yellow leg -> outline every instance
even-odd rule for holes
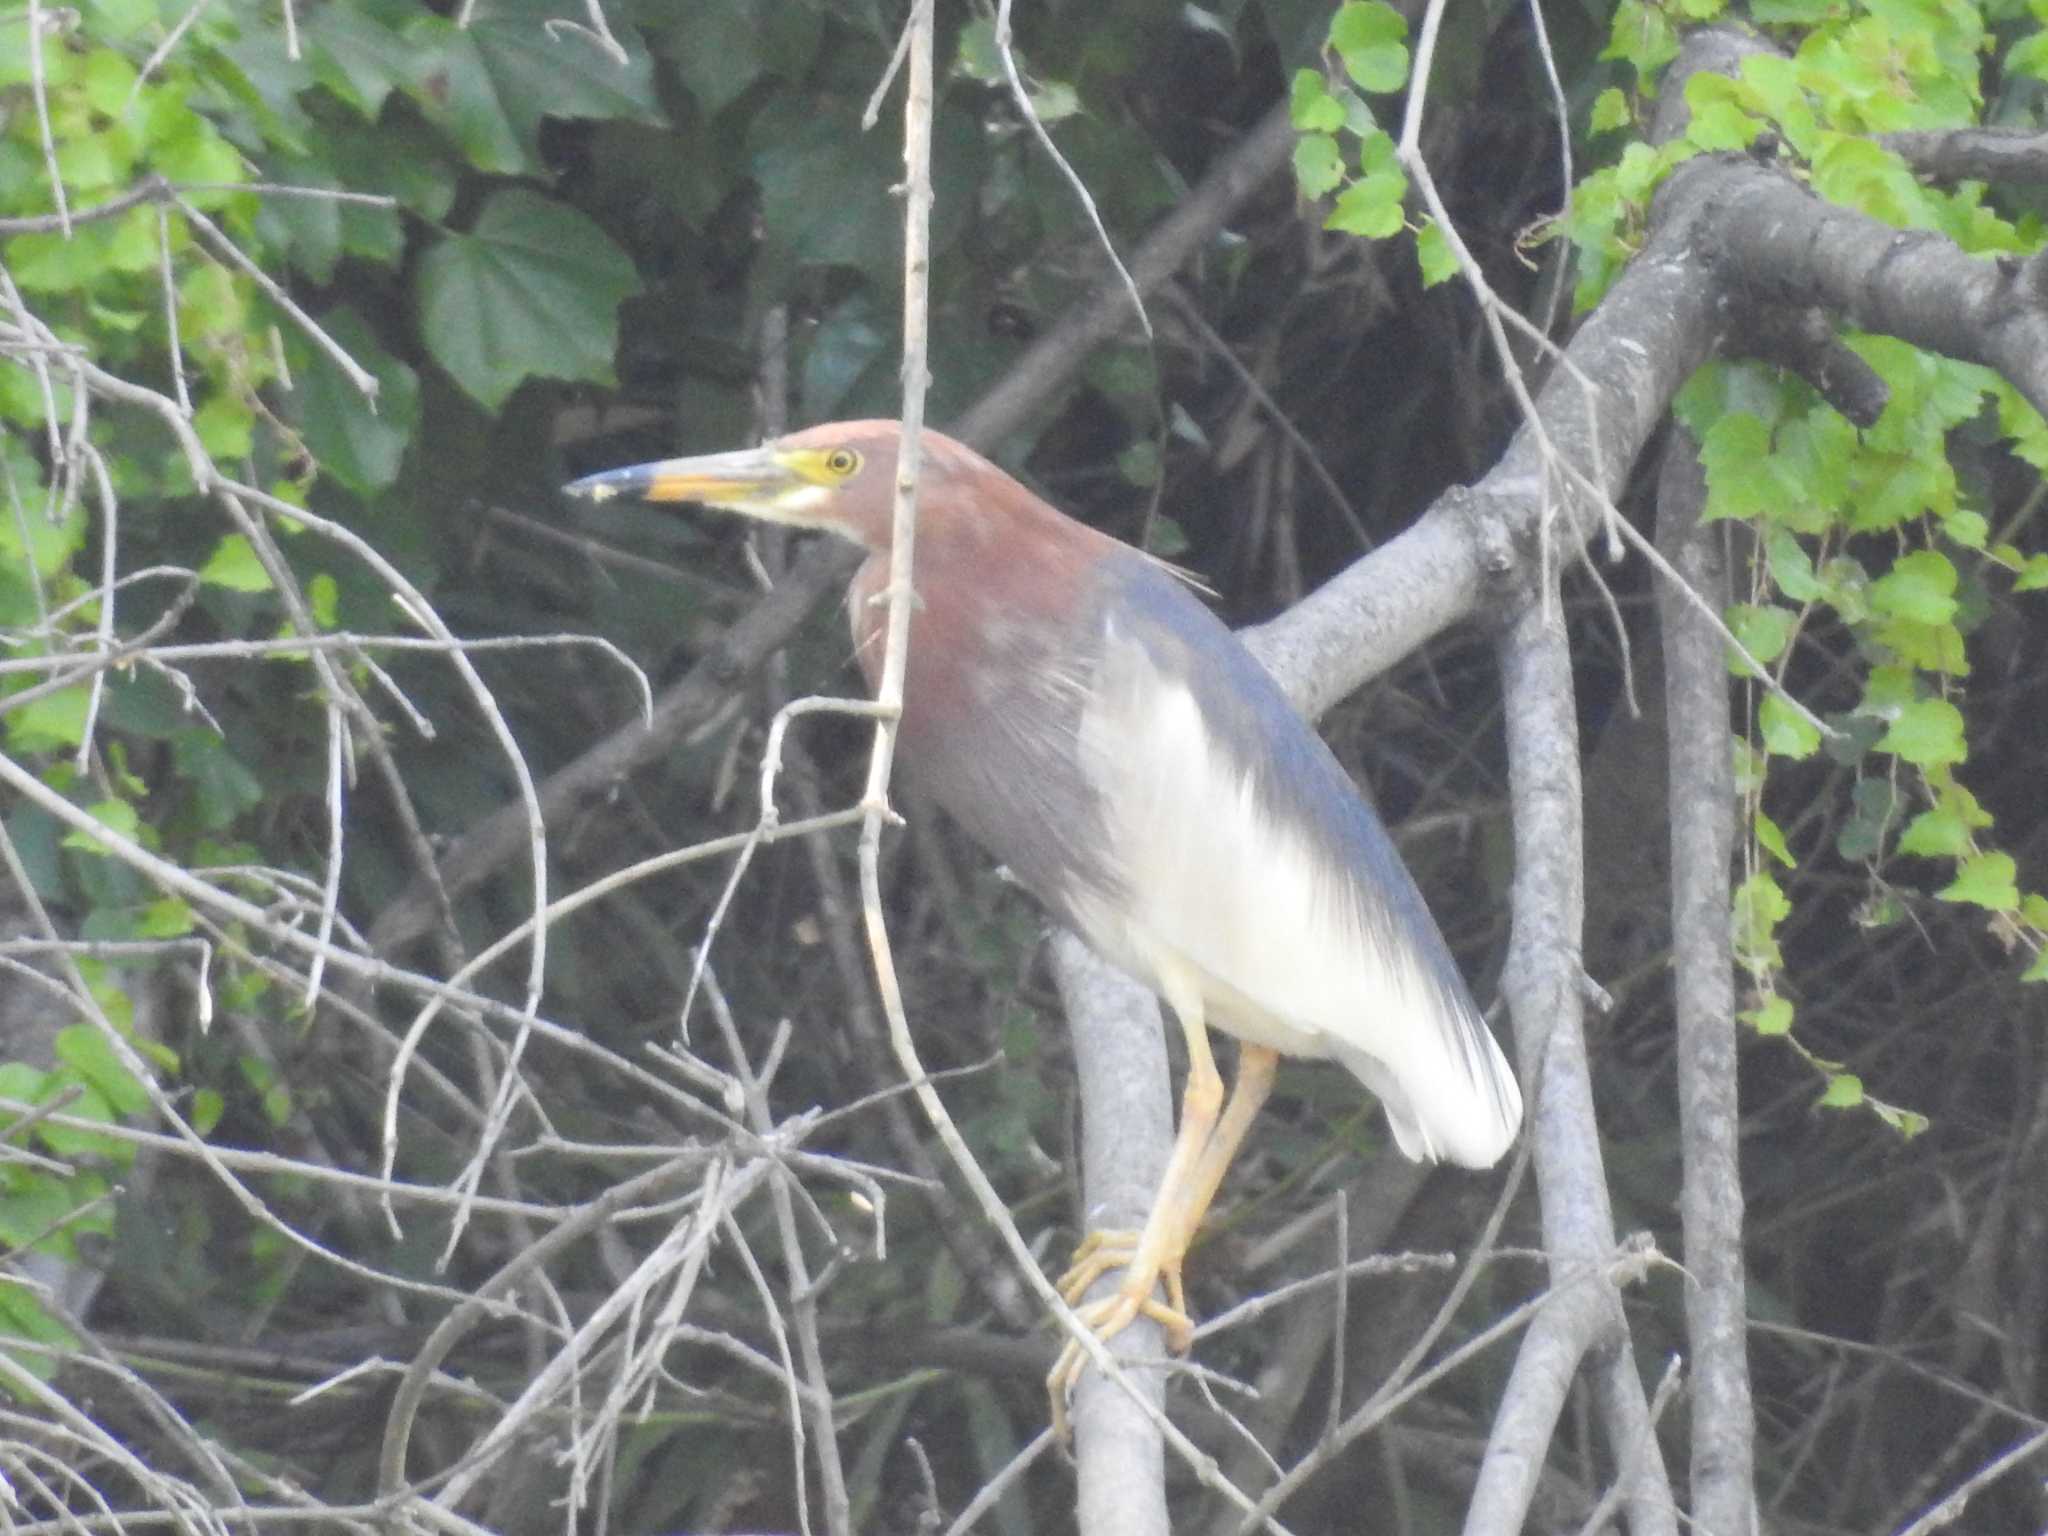
[[[1190,1064],[1177,1136],[1161,1185],[1139,1234],[1091,1232],[1077,1251],[1075,1264],[1061,1280],[1060,1290],[1098,1337],[1107,1340],[1140,1316],[1149,1316],[1164,1327],[1169,1347],[1182,1354],[1192,1342],[1192,1324],[1186,1311],[1181,1272],[1185,1253],[1236,1151],[1270,1091],[1277,1066],[1276,1053],[1257,1045],[1243,1047],[1237,1080],[1225,1106],[1196,988],[1172,987],[1169,999],[1187,1037]],[[1048,1381],[1054,1427],[1063,1439],[1067,1434],[1066,1402],[1087,1360],[1077,1340],[1068,1340]],[[1080,1297],[1099,1279],[1117,1266],[1125,1269],[1123,1281],[1112,1294],[1083,1304]],[[1163,1304],[1154,1293],[1163,1278],[1168,1298]]]

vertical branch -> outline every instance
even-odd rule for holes
[[[1683,1172],[1681,1196],[1688,1333],[1693,1361],[1691,1479],[1692,1513],[1702,1529],[1731,1536],[1753,1536],[1758,1527],[1753,1474],[1753,1408],[1747,1367],[1742,1188],[1738,1157],[1737,1043],[1730,920],[1734,793],[1728,733],[1728,674],[1721,640],[1714,626],[1672,587],[1660,584],[1658,598],[1665,657],[1670,775],[1672,915],[1677,1023],[1677,1065]],[[1696,441],[1677,427],[1664,453],[1658,489],[1658,540],[1682,580],[1718,614],[1729,597],[1721,531],[1699,521],[1706,489]]]
[[[1070,1021],[1081,1097],[1082,1186],[1087,1224],[1106,1229],[1136,1229],[1142,1225],[1159,1188],[1175,1130],[1164,1034],[1156,1000],[1149,991],[1097,956],[1072,934],[1063,932],[1054,939],[1053,960],[1063,1008]],[[1112,1354],[1134,1368],[1129,1392],[1098,1372],[1084,1372],[1074,1391],[1073,1410],[1079,1527],[1084,1536],[1164,1536],[1169,1529],[1164,1492],[1164,1445],[1157,1419],[1164,1398],[1163,1335],[1157,1323],[1141,1316],[1108,1343]]]
[[[903,431],[892,530],[892,564],[885,597],[890,607],[878,700],[881,716],[864,799],[859,861],[863,916],[893,1050],[934,1130],[989,1221],[996,1227],[1025,1279],[1099,1369],[1136,1402],[1155,1430],[1210,1487],[1219,1480],[1214,1463],[1165,1420],[1157,1404],[1140,1396],[1143,1388],[1063,1301],[1040,1269],[999,1195],[982,1170],[924,1070],[911,1037],[881,903],[879,860],[882,829],[892,815],[887,802],[887,787],[901,705],[913,589],[911,579],[917,473],[925,391],[928,380],[926,337],[932,93],[933,0],[915,0],[910,19],[906,145],[905,346]],[[1224,1485],[1221,1490],[1242,1508],[1250,1505],[1242,1492]]]
[[[1528,1126],[1541,1201],[1543,1238],[1555,1289],[1520,1347],[1491,1434],[1464,1528],[1468,1536],[1520,1532],[1570,1386],[1590,1354],[1629,1362],[1609,1373],[1602,1406],[1607,1436],[1620,1462],[1643,1447],[1627,1499],[1631,1530],[1641,1536],[1676,1531],[1667,1478],[1656,1444],[1641,1433],[1649,1419],[1646,1393],[1628,1358],[1626,1323],[1609,1269],[1617,1249],[1595,1118],[1583,1026],[1581,949],[1583,918],[1583,809],[1568,639],[1556,617],[1555,595],[1531,581],[1498,645],[1506,717],[1516,865],[1512,893],[1512,937],[1501,989],[1511,1006],[1518,1063],[1530,1107]]]

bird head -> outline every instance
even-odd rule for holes
[[[623,497],[653,503],[693,503],[735,512],[774,524],[832,532],[876,551],[887,546],[899,426],[891,420],[827,424],[795,433],[756,448],[667,460],[605,471],[578,480],[565,487],[566,494],[597,503]]]

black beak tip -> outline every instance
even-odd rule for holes
[[[571,499],[593,503],[602,503],[633,492],[629,471],[612,470],[582,477],[563,486],[560,493]]]

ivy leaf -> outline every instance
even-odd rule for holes
[[[271,580],[246,536],[236,533],[223,536],[198,574],[202,582],[245,593],[257,593],[271,590]]]
[[[1895,1106],[1880,1100],[1869,1099],[1868,1108],[1905,1140],[1911,1140],[1928,1129],[1930,1124],[1928,1117],[1923,1114]]]
[[[139,1116],[149,1111],[150,1101],[147,1090],[121,1061],[106,1038],[96,1026],[80,1024],[66,1027],[55,1036],[52,1047],[54,1054],[101,1093],[118,1114]]]
[[[137,840],[140,830],[140,817],[134,806],[122,800],[107,799],[85,808],[88,814],[103,825],[131,841]],[[107,847],[90,833],[81,828],[68,831],[62,840],[62,846],[102,856],[107,853]]]
[[[1589,118],[1589,131],[1595,134],[1621,129],[1630,125],[1632,116],[1626,97],[1618,88],[1608,87],[1596,97]]]
[[[1369,239],[1388,238],[1405,226],[1405,217],[1402,204],[1407,188],[1406,178],[1400,172],[1368,174],[1345,187],[1325,221],[1325,228],[1353,234]]]
[[[1820,746],[1821,734],[1808,718],[1778,693],[1766,694],[1759,707],[1759,729],[1766,747],[1772,755],[1802,760],[1812,755]]]
[[[1851,862],[1874,859],[1882,850],[1885,832],[1892,823],[1897,809],[1897,796],[1889,780],[1884,778],[1863,778],[1858,780],[1852,794],[1855,811],[1837,834],[1836,847],[1841,857]]]
[[[542,117],[634,120],[655,125],[664,122],[654,90],[651,61],[626,28],[617,35],[629,52],[625,66],[617,65],[581,30],[548,26],[552,12],[530,0],[500,0],[482,5],[464,25],[436,15],[416,16],[403,30],[415,60],[407,91],[424,114],[444,130],[478,169],[506,175],[541,171],[538,138]]]
[[[1810,556],[1794,534],[1784,527],[1773,527],[1764,535],[1767,560],[1773,582],[1786,597],[1796,602],[1805,603],[1821,600],[1829,596],[1830,588],[1816,577]]]
[[[1853,1108],[1863,1104],[1865,1096],[1864,1088],[1859,1076],[1847,1073],[1838,1073],[1831,1075],[1825,1090],[1817,1101],[1818,1107],[1831,1108]]]
[[[307,446],[325,469],[366,499],[388,487],[397,477],[402,458],[418,424],[418,376],[411,368],[385,350],[371,329],[351,309],[342,308],[323,315],[321,323],[337,343],[378,381],[376,399],[367,399],[324,351],[292,333],[292,369],[301,427]]]
[[[1753,972],[1769,972],[1781,967],[1782,957],[1775,939],[1775,928],[1790,912],[1790,902],[1768,871],[1760,870],[1746,878],[1736,891],[1733,900],[1733,942],[1738,963]]]
[[[1771,995],[1758,1008],[1744,1011],[1741,1016],[1758,1034],[1766,1036],[1782,1036],[1790,1033],[1794,1020],[1794,1008],[1790,1000],[1780,995]]]
[[[602,231],[576,211],[523,189],[510,189],[491,198],[470,233],[446,235],[422,260],[416,278],[423,336],[436,361],[483,406],[495,411],[526,378],[535,376],[611,383],[619,303],[640,287],[633,264]]]
[[[1899,853],[1924,857],[1956,859],[1967,855],[1971,842],[1971,833],[1962,816],[1952,809],[1937,807],[1917,815],[1901,835],[1898,845]]]
[[[1344,168],[1336,139],[1328,133],[1305,133],[1296,144],[1293,155],[1293,163],[1297,181],[1304,196],[1310,200],[1320,199],[1336,188],[1343,178]]]
[[[64,750],[78,746],[83,739],[85,720],[90,699],[89,690],[83,685],[56,691],[10,709],[5,717],[6,737],[10,750],[21,755]]]
[[[1757,843],[1786,867],[1796,867],[1796,861],[1790,852],[1782,831],[1773,819],[1759,810],[1753,818],[1753,830]]]
[[[307,54],[316,79],[370,122],[376,119],[390,93],[414,77],[417,53],[402,37],[371,13],[372,8],[345,5],[312,8],[301,20],[301,36],[312,45]]]
[[[1879,750],[1889,752],[1918,767],[1929,768],[1965,761],[1967,754],[1963,717],[1955,705],[1943,699],[1918,699],[1902,706],[1877,744]]]
[[[225,1100],[218,1090],[202,1087],[194,1093],[187,1115],[188,1122],[197,1134],[203,1137],[210,1136],[224,1114]]]
[[[1745,411],[1731,411],[1710,425],[1702,441],[1700,455],[1710,494],[1702,516],[1708,520],[1727,518],[1758,520],[1780,501],[1780,487],[1770,471],[1771,429],[1760,417]]]
[[[1602,60],[1621,60],[1633,65],[1639,78],[1646,81],[1677,56],[1679,49],[1675,29],[1662,7],[1643,0],[1623,0],[1616,10],[1609,46],[1599,55]]]
[[[1733,637],[1760,663],[1767,665],[1783,653],[1791,637],[1797,618],[1791,610],[1779,606],[1743,603],[1732,606],[1727,619]],[[1750,668],[1738,652],[1731,651],[1728,660],[1730,670],[1738,675],[1746,675]]]
[[[1347,0],[1332,19],[1329,38],[1352,80],[1367,93],[1388,93],[1401,89],[1408,77],[1407,22],[1399,12],[1378,0]]]
[[[1931,625],[1952,623],[1957,609],[1955,595],[1958,574],[1952,562],[1938,551],[1920,550],[1901,556],[1887,573],[1872,583],[1868,593],[1874,610]]]
[[[2011,855],[1994,851],[1973,855],[1961,865],[1956,880],[1936,894],[1941,900],[1974,904],[1993,911],[2008,912],[2016,910],[2021,903],[2016,881],[2016,865]]]
[[[266,787],[210,729],[184,729],[172,737],[173,761],[180,776],[187,782],[196,801],[200,824],[212,832],[229,826],[237,816],[263,802]]]
[[[1305,133],[1331,133],[1344,126],[1345,114],[1342,104],[1330,95],[1323,74],[1310,68],[1296,71],[1290,90],[1290,116],[1294,127]]]
[[[1432,219],[1424,222],[1417,234],[1417,253],[1425,288],[1433,287],[1456,276],[1459,269],[1456,255],[1440,226]]]

